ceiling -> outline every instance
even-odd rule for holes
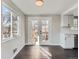
[[[41,7],[37,7],[35,4],[35,0],[12,0],[13,3],[27,15],[46,15],[57,14],[58,15],[62,13],[73,6],[74,5],[79,1],[75,0],[44,0],[44,5]]]
[[[78,8],[75,8],[75,9],[67,13],[66,15],[71,15],[78,16]]]

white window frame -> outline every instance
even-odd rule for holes
[[[12,27],[12,17],[14,13],[17,17],[17,31],[16,35],[19,35],[19,17],[12,8],[8,6],[5,2],[1,2],[3,3],[1,4],[10,10],[11,18],[11,33],[10,37],[4,38],[0,38],[2,39],[1,42],[2,43],[6,42],[15,38],[14,36],[13,38]],[[3,35],[3,34],[2,33],[2,35]]]

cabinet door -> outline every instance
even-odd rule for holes
[[[72,35],[68,35],[67,37],[66,35],[65,42],[65,48],[70,49],[74,48],[74,37]]]
[[[73,16],[71,15],[69,16],[64,16],[63,19],[63,26],[68,26],[68,23],[72,28],[73,26]]]
[[[75,35],[74,40],[74,48],[78,48],[78,35]]]
[[[68,16],[68,22],[72,28],[73,26],[73,16],[71,15],[72,16]]]
[[[63,19],[63,26],[68,26],[68,16],[64,16]]]

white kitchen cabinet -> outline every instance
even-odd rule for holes
[[[71,26],[72,28],[73,24],[73,20],[74,18],[73,17],[75,16],[70,16],[72,15],[68,16],[63,16],[63,18],[62,22],[63,22],[62,26],[65,27]]]
[[[65,47],[66,49],[70,49],[74,48],[74,35],[70,34],[66,34],[65,39]]]
[[[63,19],[63,26],[68,26],[68,16],[64,16]]]
[[[72,16],[68,16],[68,25],[69,23],[72,28],[74,26],[74,22],[73,19],[74,21],[74,16],[70,15]]]

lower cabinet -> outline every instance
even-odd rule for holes
[[[74,35],[70,34],[66,34],[65,37],[65,47],[66,49],[70,49],[74,48]]]

